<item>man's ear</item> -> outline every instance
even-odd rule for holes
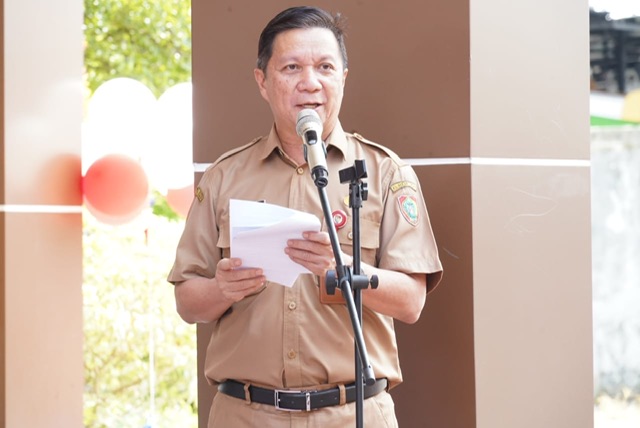
[[[258,85],[261,96],[267,101],[269,101],[267,93],[266,84],[266,77],[263,70],[257,68],[255,69],[254,70],[254,77]]]

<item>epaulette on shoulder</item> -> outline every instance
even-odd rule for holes
[[[351,133],[354,138],[363,143],[377,148],[385,153],[397,163],[400,164],[404,164],[404,162],[394,151],[387,147],[367,139],[360,134],[355,132]]]
[[[250,142],[242,146],[237,147],[228,151],[224,153],[214,162],[209,167],[214,167],[222,161],[231,157],[234,155],[239,153],[249,148],[257,143],[262,140],[262,136],[255,138]]]

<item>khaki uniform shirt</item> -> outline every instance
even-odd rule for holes
[[[215,323],[205,361],[205,375],[212,384],[233,379],[272,388],[300,388],[320,385],[350,383],[354,381],[354,337],[346,305],[329,305],[320,303],[318,281],[313,274],[301,274],[292,288],[268,282],[261,291],[236,303]],[[355,160],[364,159],[366,164],[368,196],[360,211],[361,261],[381,268],[409,273],[424,273],[428,275],[428,291],[434,288],[440,278],[442,269],[424,201],[414,171],[389,150],[365,140],[357,134],[346,134],[338,124],[326,142],[329,183],[326,190],[331,210],[343,210],[349,217],[345,226],[337,230],[342,250],[352,254],[351,212],[348,206],[349,185],[340,183],[338,171],[353,166]],[[179,243],[175,263],[167,279],[174,284],[198,276],[213,278],[219,258],[229,256],[230,239],[229,199],[264,201],[317,215],[326,230],[319,194],[307,165],[297,166],[283,153],[276,130],[272,128],[270,135],[224,155],[206,170],[200,182]],[[377,378],[387,377],[392,387],[402,381],[393,320],[363,307],[363,332],[370,362]],[[263,251],[285,251],[265,247]]]

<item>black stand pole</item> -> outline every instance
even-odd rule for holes
[[[328,180],[326,170],[319,168],[314,168],[311,173],[318,189],[327,228],[331,241],[332,248],[336,262],[336,270],[327,272],[325,283],[327,294],[334,294],[337,286],[341,290],[349,312],[354,334],[355,347],[356,427],[363,428],[364,384],[372,386],[375,382],[375,375],[369,362],[362,331],[362,313],[361,290],[370,287],[377,288],[378,280],[377,276],[372,276],[371,280],[365,275],[361,275],[359,209],[367,198],[366,184],[362,183],[361,178],[367,178],[366,169],[364,160],[356,160],[354,166],[340,171],[340,183],[350,182],[349,205],[352,210],[353,256],[353,268],[344,265],[337,235],[325,189]]]

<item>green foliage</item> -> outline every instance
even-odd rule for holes
[[[152,208],[152,213],[157,216],[163,217],[171,221],[179,221],[181,218],[172,208],[168,203],[166,197],[157,190],[153,191]]]
[[[85,12],[84,22],[86,83],[91,95],[104,81],[119,77],[130,77],[142,82],[158,96],[175,84],[191,80],[191,6],[189,0],[84,0]]]
[[[176,313],[172,285],[167,282],[166,278],[184,222],[171,222],[147,212],[133,222],[119,226],[110,226],[101,223],[85,211],[84,222],[84,312],[85,410],[84,419],[85,427],[144,427],[155,413],[156,423],[148,425],[155,427],[188,427],[197,425],[196,346],[195,327],[182,321]]]
[[[134,221],[120,226],[104,225],[86,211],[84,218],[84,361],[85,365],[84,426],[90,428],[115,427],[197,427],[196,327],[184,323],[176,313],[172,287],[165,279],[172,264],[178,239],[184,223],[171,208],[163,195],[154,191],[153,208]],[[175,84],[191,80],[191,14],[189,0],[85,0],[85,82],[89,96],[105,81],[118,77],[129,77],[144,83],[157,97]]]

